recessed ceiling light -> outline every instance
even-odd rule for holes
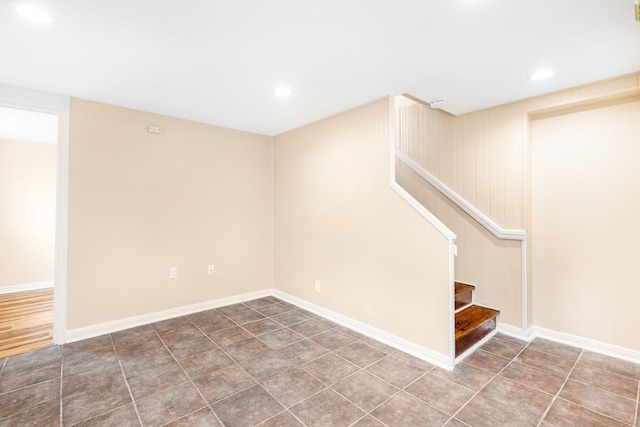
[[[16,8],[17,13],[26,19],[34,22],[41,23],[47,23],[51,22],[51,17],[42,9],[36,6],[28,4],[18,4]]]
[[[280,87],[275,91],[276,96],[281,97],[287,97],[291,95],[291,91],[288,88],[284,87]]]
[[[537,81],[538,80],[543,80],[548,78],[552,76],[553,75],[553,71],[549,69],[541,69],[529,75],[529,79]]]

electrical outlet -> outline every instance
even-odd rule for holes
[[[208,265],[208,275],[213,275],[215,274],[214,265]]]
[[[316,280],[315,283],[315,291],[316,293],[320,293],[322,288],[321,283],[319,280]]]
[[[178,275],[178,270],[176,267],[172,267],[171,269],[170,267],[169,278],[172,279],[177,279]]]

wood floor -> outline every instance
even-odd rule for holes
[[[53,288],[5,294],[0,294],[0,358],[46,347],[52,344],[53,328]]]

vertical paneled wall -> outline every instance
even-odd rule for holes
[[[474,302],[478,304],[501,309],[500,322],[520,328],[522,315],[521,258],[522,254],[520,241],[498,239],[436,189],[400,161],[396,168],[396,181],[450,229],[455,231],[457,238],[458,255],[455,260],[455,279],[461,282],[478,284],[474,296]]]
[[[612,79],[459,116],[452,116],[445,112],[416,103],[402,107],[396,114],[400,124],[397,147],[497,224],[506,229],[524,229],[530,234],[530,182],[528,162],[530,113],[540,114],[570,105],[579,105],[597,99],[619,96],[640,86],[640,73]],[[478,301],[495,307],[503,311],[502,321],[514,325],[519,323],[517,314],[522,312],[522,304],[526,301],[527,319],[521,326],[525,329],[532,325],[532,288],[535,284],[528,267],[528,290],[523,292],[521,249],[510,246],[520,246],[519,242],[508,243],[491,238],[483,239],[485,232],[477,227],[470,218],[456,213],[456,209],[434,195],[428,185],[400,167],[397,174],[403,185],[432,206],[440,217],[458,236],[459,255],[456,259],[456,278],[478,284]],[[532,243],[528,242],[528,253],[532,251]]]
[[[435,110],[420,104],[416,103],[397,110],[398,120],[401,127],[398,132],[398,147],[424,168],[503,228],[522,229],[522,199],[523,155],[521,141],[513,138],[523,127],[514,125],[516,115],[511,107],[500,107],[463,116],[458,118],[440,110]],[[521,122],[522,114],[521,110],[519,116]]]
[[[451,356],[449,325],[450,319],[448,241],[389,186],[390,137],[389,132],[389,98],[365,106],[275,137],[274,149],[275,288],[279,290],[367,324],[447,357]],[[321,283],[321,293],[315,291],[315,281]]]

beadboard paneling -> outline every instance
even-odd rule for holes
[[[456,244],[458,248],[458,255],[455,260],[455,280],[477,285],[473,302],[497,309],[501,311],[500,322],[521,328],[522,311],[521,276],[521,241],[498,239],[443,195],[401,162],[397,162],[396,171],[397,182],[419,201],[457,235]]]
[[[525,153],[528,137],[526,113],[605,96],[638,87],[640,74],[626,76],[554,93],[459,116],[454,116],[418,103],[401,108],[397,115],[401,120],[403,132],[399,148],[453,190],[503,228],[510,229],[524,229],[526,225]]]

